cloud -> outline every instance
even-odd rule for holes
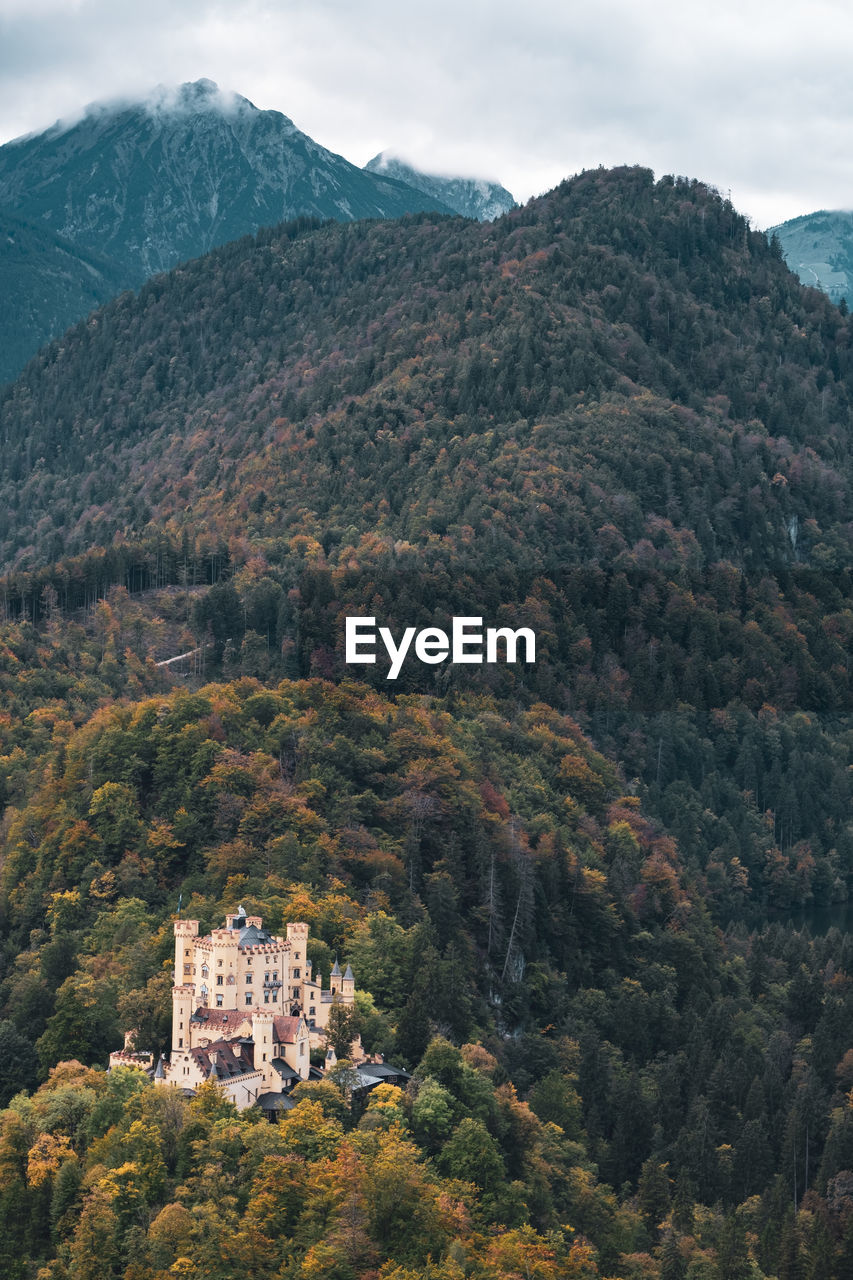
[[[124,0],[0,0],[0,137],[45,126],[96,98],[143,94],[155,85],[209,77],[265,107],[280,109],[317,140],[360,164],[387,146],[433,170],[496,177],[523,199],[582,167],[641,162],[661,172],[687,173],[717,184],[761,225],[821,206],[838,207],[853,204],[853,91],[847,72],[853,52],[853,19],[840,3],[768,5],[751,0],[675,4],[669,0],[603,0],[595,6],[573,0],[529,0],[524,8],[507,0],[414,0],[405,6],[385,0],[185,0],[178,4],[152,0],[143,6]]]

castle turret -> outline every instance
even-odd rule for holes
[[[341,986],[341,993],[342,997],[345,1002],[351,1002],[354,998],[354,990],[355,986],[354,979],[354,975],[351,967],[348,963],[346,969],[343,975]]]
[[[286,934],[290,946],[289,969],[289,989],[287,993],[289,998],[302,1002],[304,991],[303,984],[310,975],[310,963],[307,958],[307,946],[309,929],[307,924],[303,922],[287,923]]]
[[[274,1015],[272,1011],[256,1010],[252,1016],[253,1037],[254,1045],[254,1070],[263,1072],[265,1088],[269,1086],[273,1078],[272,1060],[276,1055],[273,1043],[273,1029]]]
[[[180,985],[174,987],[172,991],[173,1006],[172,1025],[172,1058],[173,1062],[176,1054],[184,1052],[191,1045],[190,1034],[190,1020],[193,1010],[194,987],[190,985]]]
[[[197,920],[184,919],[174,921],[175,947],[175,964],[173,981],[176,986],[193,981],[194,973],[194,940],[198,937],[199,924]]]
[[[336,956],[330,977],[330,988],[333,993],[341,994],[342,986],[342,973]]]

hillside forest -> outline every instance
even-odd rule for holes
[[[434,215],[342,225],[297,221],[230,244],[122,296],[45,348],[0,398],[0,1218],[2,1269],[15,1280],[163,1280],[169,1276],[355,1280],[841,1280],[853,1273],[853,964],[846,926],[852,887],[850,652],[853,625],[849,507],[853,332],[848,314],[789,273],[778,248],[702,183],[626,169],[585,173],[490,225]],[[104,1071],[126,1032],[159,1054],[170,1041],[172,929],[178,898],[206,933],[240,902],[278,933],[289,919],[308,922],[315,974],[344,958],[356,971],[357,1009],[333,1031],[341,1064],[321,1082],[301,1083],[279,1125],[231,1107],[211,1085],[189,1099],[131,1069]],[[369,613],[396,632],[468,615],[537,632],[536,665],[405,665],[399,678],[344,662],[344,619]],[[385,1084],[353,1106],[346,1047],[354,1034],[414,1075],[405,1091]]]

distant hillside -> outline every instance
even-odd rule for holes
[[[365,171],[397,179],[448,205],[458,213],[482,221],[491,221],[510,210],[515,202],[512,194],[499,184],[480,179],[440,176],[421,172],[390,152],[384,150],[365,165]]]
[[[774,234],[778,237],[787,263],[799,276],[802,282],[821,289],[836,303],[843,299],[849,304],[853,298],[853,212],[841,211],[820,211],[795,218],[768,230],[768,235]]]
[[[17,372],[49,335],[60,333],[120,291],[125,278],[114,264],[92,251],[78,248],[42,225],[28,223],[0,209],[0,295],[4,299],[0,318],[0,383]]]
[[[366,172],[313,141],[278,111],[260,111],[245,98],[220,91],[211,81],[201,80],[171,92],[161,89],[144,102],[92,105],[76,124],[58,123],[43,133],[23,137],[0,147],[0,203],[10,215],[50,233],[40,254],[31,235],[26,252],[4,256],[4,312],[0,325],[0,381],[14,376],[42,343],[121,289],[138,287],[146,278],[228,241],[300,215],[326,219],[390,218],[426,209],[453,212],[443,201],[389,177]],[[104,264],[89,291],[72,281],[86,282],[93,253]],[[57,257],[57,235],[65,242],[61,262]],[[79,263],[69,256],[70,247],[82,256]]]
[[[652,515],[697,540],[700,556],[753,567],[808,561],[818,544],[843,557],[847,543],[838,528],[845,504],[852,377],[847,322],[800,286],[760,233],[749,233],[732,209],[697,184],[654,183],[644,170],[585,174],[493,224],[416,221],[313,229],[296,224],[226,247],[117,301],[43,353],[0,403],[0,564],[36,563],[144,531],[148,522],[213,538],[240,530],[276,559],[297,534],[316,540],[333,559],[368,531],[424,548],[432,535],[463,549],[466,525],[478,533],[501,485],[503,515],[490,534],[509,555],[544,565],[591,556],[600,526],[611,524],[629,547],[648,533]],[[541,505],[512,495],[521,470]],[[601,498],[577,483],[578,472],[594,479]],[[468,466],[481,478],[462,483]]]

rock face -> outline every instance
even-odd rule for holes
[[[779,240],[789,267],[798,274],[803,283],[819,288],[837,302],[844,298],[849,305],[853,300],[853,211],[819,211],[792,219],[768,230],[768,236],[775,234]]]
[[[457,213],[482,221],[491,221],[505,213],[515,205],[513,195],[499,184],[484,180],[442,176],[422,173],[388,151],[383,151],[364,166],[367,172],[397,179],[448,205]]]
[[[455,211],[435,196],[405,185],[393,176],[368,173],[316,143],[280,112],[259,110],[244,97],[221,91],[212,81],[202,80],[173,90],[157,89],[144,103],[94,104],[74,124],[58,123],[43,133],[23,137],[0,147],[0,210],[49,234],[45,259],[36,255],[16,273],[14,253],[4,261],[6,308],[0,327],[0,380],[13,376],[42,343],[111,295],[228,241],[303,214],[324,219],[388,218],[426,210]],[[92,278],[91,255],[96,254],[108,285],[81,292],[79,305],[69,307],[71,291],[58,272],[56,298],[48,297],[58,236],[64,248],[66,269],[76,253],[81,257],[71,272],[85,283]],[[23,318],[38,315],[35,326]]]

